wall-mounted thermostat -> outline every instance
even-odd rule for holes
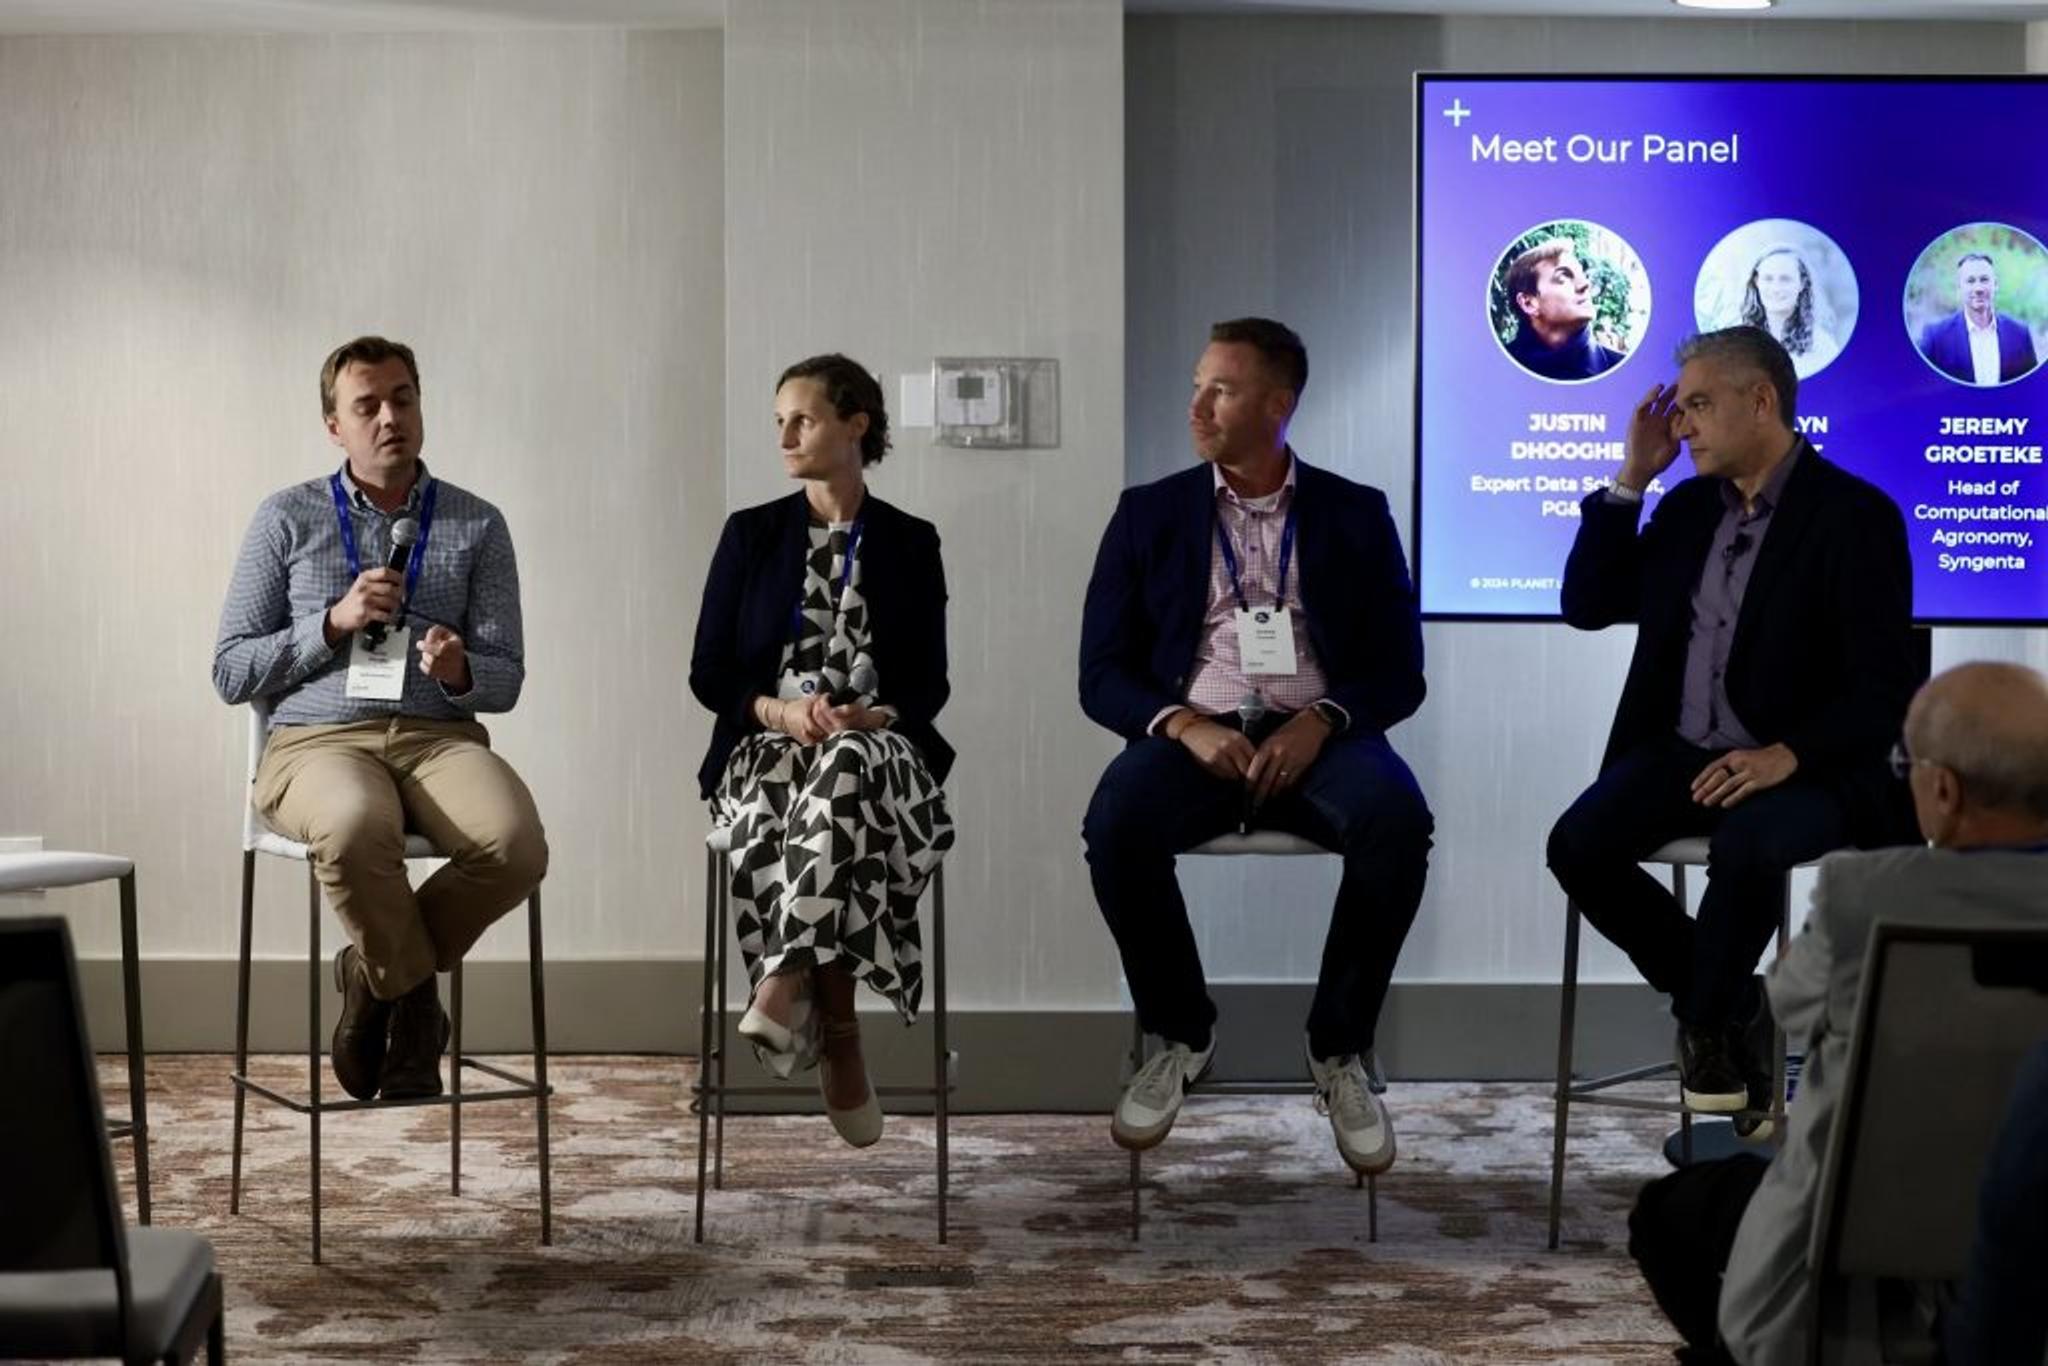
[[[933,362],[933,389],[936,444],[965,448],[1051,448],[1059,445],[1058,362],[1049,358],[983,358],[941,357]]]

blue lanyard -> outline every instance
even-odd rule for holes
[[[423,568],[424,555],[433,520],[438,490],[438,479],[430,479],[422,496],[419,519],[420,534],[410,553],[405,579],[402,602],[410,600]],[[351,582],[363,572],[351,519],[341,477],[338,471],[330,476],[329,487],[336,511],[343,548]]]
[[[843,610],[844,600],[864,531],[864,516],[855,518],[850,529],[843,565],[838,580],[835,602],[835,610]],[[796,601],[793,605],[790,636],[793,641],[801,639],[802,625],[803,592],[800,586]]]
[[[1284,524],[1278,560],[1278,574],[1275,601],[1275,607],[1284,606],[1288,574],[1296,531],[1298,504],[1291,501]],[[1230,580],[1232,589],[1241,609],[1249,611],[1250,607],[1243,591],[1240,578],[1240,567],[1219,511],[1214,522],[1216,536]]]

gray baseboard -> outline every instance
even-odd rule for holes
[[[1127,1010],[954,1009],[949,1020],[949,1046],[958,1058],[953,1107],[966,1112],[1107,1110],[1116,1092],[1132,1025]],[[1548,1081],[1555,1075],[1558,987],[1552,983],[1395,983],[1383,1014],[1377,1043],[1390,1078]],[[695,960],[568,960],[548,964],[546,1010],[551,1053],[697,1054],[702,966]],[[1303,1078],[1303,1025],[1311,988],[1297,983],[1217,983],[1211,988],[1219,1009],[1218,1078]],[[144,1035],[151,1052],[231,1052],[234,1044],[235,963],[227,960],[162,960],[143,963]],[[1576,1071],[1606,1071],[1668,1055],[1671,1026],[1662,1000],[1640,984],[1590,983],[1579,990]],[[473,963],[465,972],[465,1048],[472,1052],[515,1052],[530,1049],[528,971],[521,961]],[[307,967],[303,961],[263,960],[252,965],[251,1049],[260,1052],[296,1052],[307,1048]],[[933,1076],[930,1010],[907,1031],[886,1011],[865,1015],[868,1055],[882,1084],[925,1085]],[[80,964],[92,1039],[103,1052],[123,1047],[119,960],[89,959]],[[728,1054],[731,1084],[758,1084],[765,1078],[743,1045]],[[319,974],[323,1049],[339,1004],[325,963]],[[792,1107],[812,1099],[808,1077],[792,1083]]]

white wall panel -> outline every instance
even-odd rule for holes
[[[1116,0],[759,0],[730,8],[726,33],[728,500],[736,508],[787,492],[770,425],[774,380],[787,363],[816,352],[841,349],[880,374],[893,407],[900,373],[926,369],[937,354],[1054,356],[1062,363],[1062,445],[1056,450],[989,452],[934,447],[927,431],[899,431],[895,450],[870,478],[877,493],[938,524],[949,578],[953,700],[938,723],[961,753],[949,790],[960,839],[949,865],[954,999],[963,1006],[1050,1006],[1114,1002],[1117,978],[1113,946],[1094,909],[1079,851],[1079,821],[1095,776],[1116,745],[1080,715],[1075,674],[1080,600],[1100,528],[1123,481],[1122,11]]]
[[[0,831],[131,854],[139,860],[144,951],[151,956],[232,956],[244,729],[208,684],[214,629],[234,552],[261,496],[339,464],[319,424],[317,368],[332,345],[366,330],[412,342],[421,360],[430,467],[498,503],[513,529],[524,585],[529,681],[519,710],[492,725],[497,744],[534,786],[555,853],[548,887],[552,952],[570,957],[683,951],[688,944],[674,857],[702,827],[689,777],[707,730],[682,695],[689,628],[722,501],[722,64],[718,34],[583,31],[499,35],[0,39],[0,638]],[[273,863],[262,883],[258,952],[299,951],[304,884]],[[90,914],[91,893],[65,893],[50,904],[78,907],[82,951],[113,951],[112,915]],[[483,954],[524,951],[500,928]]]

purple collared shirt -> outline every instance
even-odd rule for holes
[[[1724,481],[1721,490],[1725,511],[1712,539],[1692,599],[1692,620],[1686,652],[1677,732],[1680,738],[1703,749],[1755,749],[1761,742],[1741,723],[1728,699],[1725,675],[1744,595],[1789,473],[1803,451],[1804,441],[1797,441],[1759,491],[1752,510],[1747,510],[1733,481]]]

